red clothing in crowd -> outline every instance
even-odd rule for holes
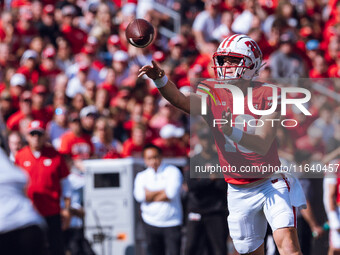
[[[32,26],[27,29],[23,27],[21,21],[17,22],[15,29],[15,34],[19,36],[19,42],[21,45],[28,46],[32,40],[34,36],[38,35],[38,33],[37,29],[33,26]]]
[[[52,106],[48,106],[39,110],[37,109],[33,109],[32,107],[32,113],[33,119],[37,120],[41,120],[46,126],[48,122],[52,120],[54,112],[54,110]]]
[[[34,85],[36,85],[38,83],[39,77],[39,72],[36,70],[30,71],[26,66],[22,66],[17,69],[16,73],[20,73],[24,75],[25,75],[26,79],[32,83]]]
[[[143,145],[139,146],[134,144],[132,138],[129,138],[123,143],[123,147],[121,155],[123,157],[135,156],[138,157],[138,156],[142,156]]]
[[[332,78],[339,78],[340,76],[340,66],[339,66],[335,64],[331,66],[330,65],[328,72],[329,77]]]
[[[69,170],[67,165],[61,154],[56,151],[53,147],[46,146],[42,149],[40,157],[36,158],[33,154],[29,146],[26,146],[17,153],[16,158],[16,164],[25,170],[28,174],[30,178],[28,185],[27,194],[32,201],[34,205],[42,216],[50,216],[60,214],[60,207],[61,185],[60,181],[69,175]]]
[[[184,157],[187,155],[186,152],[186,148],[179,143],[175,143],[170,145],[167,144],[165,139],[161,138],[158,138],[153,141],[154,144],[162,149],[162,153],[164,157]]]
[[[56,68],[52,70],[48,70],[42,65],[40,65],[39,68],[40,75],[44,77],[51,77],[55,78],[55,76],[61,73],[61,70],[57,69],[59,68]]]
[[[40,110],[36,110],[32,109],[32,118],[36,120],[41,120],[46,126],[48,122],[52,120],[54,111],[52,107],[46,107]],[[18,131],[19,129],[19,125],[20,121],[26,117],[19,109],[18,111],[11,115],[7,121],[7,123],[6,123],[9,130],[14,130]]]
[[[19,129],[19,125],[20,121],[26,117],[19,109],[18,111],[11,115],[8,119],[6,124],[8,129],[14,131],[18,131]]]
[[[319,72],[315,69],[311,69],[309,73],[309,77],[312,78],[328,78],[328,74],[326,73],[321,73]]]
[[[19,7],[31,5],[31,2],[28,0],[13,0],[11,3],[11,7],[14,8],[19,8]]]
[[[70,131],[61,136],[61,142],[59,150],[60,153],[70,155],[72,159],[88,159],[93,155],[94,151],[94,147],[91,141],[91,137],[88,135],[84,134],[80,136],[76,136],[73,132]]]
[[[87,34],[83,31],[82,30],[68,25],[64,25],[61,29],[61,32],[65,38],[70,44],[72,49],[72,52],[75,54],[79,53],[87,41]]]
[[[311,144],[309,139],[308,135],[306,135],[296,140],[296,145],[297,149],[306,151],[311,153],[312,154],[319,153],[324,154],[325,152],[325,147],[323,143],[321,142],[320,144],[316,145]]]

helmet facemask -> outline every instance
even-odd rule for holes
[[[249,77],[244,77],[244,73],[248,70],[254,69],[254,65],[249,57],[236,53],[234,53],[216,52],[213,57],[214,62],[214,66],[212,68],[214,69],[216,78],[226,80],[232,80],[244,78],[242,79],[249,79],[247,78]],[[231,68],[235,68],[235,70],[232,74],[229,70],[226,70]],[[253,77],[248,78],[250,79]]]

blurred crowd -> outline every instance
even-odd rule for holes
[[[49,139],[55,148],[62,151],[66,133],[76,131],[79,122],[81,135],[87,138],[91,150],[79,147],[73,153],[75,158],[115,158],[140,155],[143,144],[152,142],[161,147],[169,157],[188,156],[190,151],[187,117],[160,98],[158,91],[146,77],[136,78],[139,68],[154,59],[161,64],[169,78],[175,82],[182,91],[192,91],[190,80],[200,77],[205,78],[214,77],[211,65],[211,56],[222,39],[234,33],[245,33],[259,43],[266,63],[260,74],[260,79],[281,78],[335,78],[340,76],[339,54],[340,50],[340,1],[233,1],[229,0],[185,1],[154,1],[178,12],[181,17],[181,27],[178,35],[168,38],[157,28],[171,26],[171,17],[153,8],[152,1],[83,1],[79,0],[47,1],[12,0],[2,2],[0,26],[0,77],[1,109],[9,131],[24,142],[29,120],[42,120],[46,126]],[[155,40],[150,47],[139,49],[128,44],[124,32],[129,22],[136,17],[150,21],[156,29]],[[320,98],[316,98],[310,107],[315,109],[315,119],[319,117],[321,105],[328,102],[332,115],[336,113],[333,109],[337,101],[321,95],[340,91],[339,84],[324,81]],[[293,148],[299,145],[297,138],[307,134],[293,134]],[[308,122],[298,131],[294,129],[294,133],[307,130]],[[330,132],[322,141],[332,136]]]
[[[165,157],[181,157],[192,156],[200,150],[195,142],[189,143],[190,138],[195,141],[195,134],[190,134],[189,118],[169,104],[159,93],[150,80],[145,77],[138,78],[138,70],[144,65],[150,64],[152,59],[160,63],[166,74],[183,92],[193,92],[192,79],[213,77],[212,56],[220,42],[229,35],[236,33],[246,33],[257,42],[263,53],[265,65],[260,72],[259,79],[265,81],[276,79],[283,84],[282,78],[293,78],[298,83],[312,92],[312,100],[307,107],[313,116],[307,116],[291,108],[286,118],[296,119],[299,124],[293,128],[280,128],[278,134],[280,158],[293,163],[296,150],[309,151],[311,161],[328,163],[340,158],[340,109],[339,104],[340,82],[336,78],[340,78],[340,0],[307,0],[303,1],[287,0],[242,0],[187,0],[125,0],[5,0],[0,3],[0,105],[2,114],[8,130],[8,139],[12,161],[18,151],[25,145],[29,123],[33,120],[40,120],[44,125],[49,142],[61,153],[71,155],[73,167],[83,170],[81,160],[93,158],[122,158],[132,156],[140,157],[144,145],[151,142],[160,147]],[[147,19],[156,29],[154,41],[151,46],[139,49],[129,45],[125,36],[125,30],[130,21],[137,17]],[[169,37],[161,32],[162,26],[173,30],[171,17],[155,8],[153,1],[179,13],[181,25],[177,35]]]

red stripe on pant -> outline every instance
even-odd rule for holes
[[[288,191],[289,193],[290,191],[290,186],[288,182],[286,177],[284,176],[286,175],[281,174],[282,177],[286,184]]]
[[[292,206],[294,217],[294,225],[295,229],[297,226],[297,222],[296,211],[296,207]]]

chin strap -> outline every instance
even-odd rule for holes
[[[259,72],[261,69],[262,68],[267,64],[267,62],[263,62],[265,63],[262,63],[258,70],[256,71],[254,76],[258,76],[259,74]]]

